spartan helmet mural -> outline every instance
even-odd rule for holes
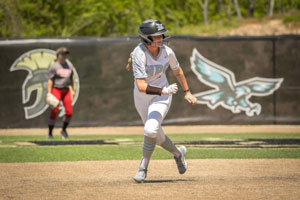
[[[46,102],[47,89],[48,77],[48,67],[53,63],[56,56],[56,52],[52,50],[46,49],[36,49],[25,53],[18,58],[13,64],[10,68],[10,71],[21,70],[28,70],[28,75],[23,83],[22,90],[22,101],[24,105],[29,102],[32,92],[35,91],[37,92],[36,98],[33,105],[24,107],[25,114],[25,118],[28,119],[34,118],[44,113],[49,106]],[[79,94],[79,81],[78,74],[74,68],[74,73],[73,77],[75,85],[76,91],[75,97],[72,102],[73,106],[76,102]],[[59,116],[64,116],[64,108],[62,105],[58,108],[61,110]]]

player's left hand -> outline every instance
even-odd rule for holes
[[[197,98],[194,97],[191,93],[192,92],[188,92],[185,94],[185,98],[184,96],[185,100],[186,100],[193,105],[195,105],[197,101]]]

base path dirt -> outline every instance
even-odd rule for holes
[[[240,160],[236,159],[213,159],[207,160],[188,160],[189,167],[187,172],[183,175],[178,174],[174,160],[154,160],[150,162],[148,175],[146,183],[136,184],[131,177],[135,175],[139,161],[105,161],[71,162],[29,163],[4,163],[0,164],[0,199],[70,199],[74,200],[79,199],[170,199],[223,199],[227,200],[238,199],[286,199],[293,200],[300,199],[300,159],[256,159],[250,160],[244,159]]]
[[[238,125],[194,125],[192,126],[187,125],[183,126],[162,126],[166,134],[180,134],[211,133],[300,133],[300,125]],[[110,134],[143,134],[143,126],[126,126],[124,127],[74,127],[67,128],[70,135],[87,135]],[[47,135],[49,129],[45,128],[37,128],[15,129],[0,129],[0,135]],[[54,134],[60,134],[60,128],[54,128]]]

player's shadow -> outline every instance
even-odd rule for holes
[[[173,180],[145,180],[144,183],[172,183],[181,182],[194,181],[192,180],[180,179],[177,179]]]

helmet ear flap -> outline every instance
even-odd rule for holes
[[[149,36],[146,38],[150,41],[151,41],[152,44],[153,40],[151,37],[151,36]]]
[[[150,36],[146,37],[141,37],[140,35],[140,37],[144,44],[145,43],[147,45],[151,45],[153,41]]]
[[[166,36],[165,35],[164,33],[163,36],[163,40],[167,42],[170,42],[168,40],[172,37],[170,35]]]
[[[152,37],[151,39],[151,36],[148,36],[147,39],[147,43],[145,44],[150,45],[153,43]]]

